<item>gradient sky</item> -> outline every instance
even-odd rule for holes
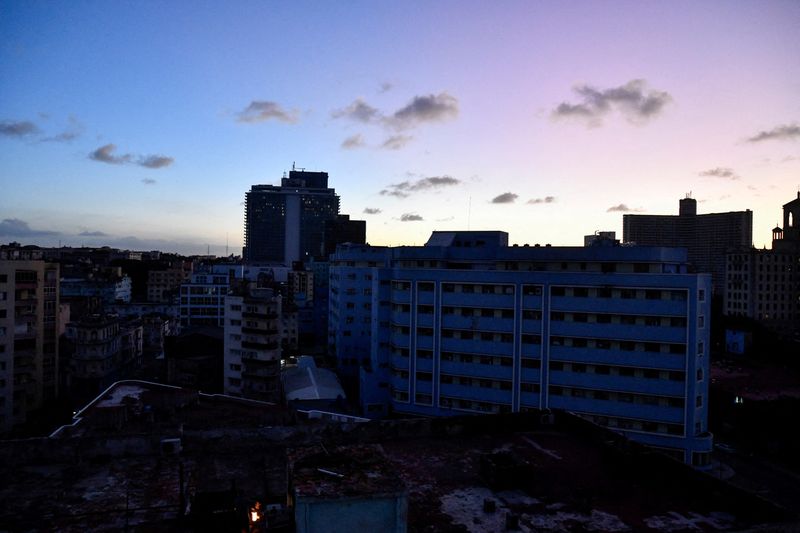
[[[574,245],[596,230],[622,230],[622,212],[677,214],[678,200],[691,191],[701,213],[753,209],[755,245],[768,244],[784,203],[796,198],[800,177],[800,1],[743,2],[238,2],[0,2],[0,243],[13,240],[44,245],[104,245],[194,253],[241,253],[244,193],[254,183],[276,184],[291,166],[327,171],[342,200],[342,212],[367,221],[368,242],[378,245],[423,244],[433,229],[495,229],[509,232],[511,242]]]

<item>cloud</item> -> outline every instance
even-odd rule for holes
[[[402,148],[406,145],[413,140],[413,136],[396,135],[390,137],[386,139],[382,145],[382,148],[392,150],[398,150]]]
[[[109,235],[103,232],[99,231],[83,231],[78,234],[78,236],[87,237],[105,237],[109,236]]]
[[[275,120],[287,123],[296,123],[298,119],[296,110],[289,111],[284,109],[277,103],[270,101],[261,101],[253,100],[245,109],[238,113],[237,118],[237,122],[252,123],[256,123],[271,120]]]
[[[142,183],[146,185],[153,185],[157,183],[157,181],[153,179],[149,178],[145,178],[141,180]]]
[[[81,136],[84,131],[85,127],[76,117],[70,116],[68,119],[69,123],[67,127],[63,132],[53,136],[47,137],[42,139],[41,142],[69,142]]]
[[[381,117],[380,111],[366,103],[363,99],[358,98],[352,103],[346,107],[332,112],[332,118],[346,118],[357,122],[370,123],[378,121]]]
[[[0,135],[11,137],[22,137],[37,134],[41,131],[35,124],[29,121],[14,121],[6,120],[1,122],[0,123]]]
[[[373,215],[375,214],[379,214],[382,212],[380,208],[370,208],[368,207],[363,210],[364,215],[365,214]]]
[[[591,125],[599,125],[603,116],[616,109],[633,122],[643,122],[658,115],[672,99],[668,92],[653,90],[647,91],[645,81],[640,79],[634,79],[621,86],[607,89],[598,89],[587,84],[576,86],[573,90],[582,100],[578,103],[561,102],[552,112],[554,118],[578,118],[588,120]]]
[[[636,208],[632,208],[623,203],[608,208],[606,212],[640,212],[643,210]]]
[[[42,230],[31,229],[27,222],[17,219],[5,219],[0,222],[0,235],[4,236],[25,237],[34,237],[59,235],[59,232]]]
[[[400,220],[400,221],[404,222],[419,221],[424,221],[423,217],[417,214],[413,213],[406,213],[401,215]]]
[[[497,196],[490,201],[489,203],[498,204],[514,203],[518,196],[518,195],[510,192],[506,192]]]
[[[552,196],[547,196],[543,198],[537,198],[528,200],[526,203],[535,205],[538,204],[545,204],[554,203],[556,200],[556,198]]]
[[[112,153],[116,151],[116,145],[112,144],[108,144],[98,148],[89,154],[89,158],[93,160],[110,164],[122,164],[130,162],[132,156],[129,154],[125,154],[117,156]]]
[[[767,131],[762,131],[746,140],[749,142],[759,142],[769,140],[793,140],[800,137],[800,125],[796,124],[786,124],[777,126]]]
[[[730,168],[726,167],[718,167],[706,170],[698,173],[699,176],[704,177],[714,177],[726,179],[731,180],[738,180],[739,176]]]
[[[393,84],[389,82],[382,82],[380,86],[379,94],[381,94],[385,93],[389,91],[393,88]]]
[[[341,148],[346,149],[355,149],[366,146],[362,134],[355,134],[345,139],[341,144]]]
[[[451,176],[443,175],[445,176],[436,176],[423,178],[413,181],[405,181],[398,183],[389,185],[388,188],[381,190],[379,194],[386,196],[393,196],[401,198],[406,198],[411,194],[417,192],[459,185],[462,181]]]
[[[141,156],[137,162],[138,165],[148,168],[155,169],[167,167],[171,165],[174,161],[174,158],[166,156],[160,155],[151,155],[147,156]]]
[[[425,96],[416,96],[405,106],[395,112],[388,120],[389,124],[396,128],[409,128],[425,122],[435,122],[447,120],[457,117],[459,113],[459,103],[457,99],[445,91],[437,95],[432,94]]]

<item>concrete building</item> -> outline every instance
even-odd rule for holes
[[[779,226],[773,229],[772,249],[761,250],[749,247],[733,251],[726,256],[724,303],[724,313],[729,316],[740,316],[754,319],[776,333],[789,338],[800,338],[800,192],[797,198],[783,205],[783,227]]]
[[[179,293],[180,285],[188,280],[192,272],[192,262],[180,262],[178,265],[166,270],[152,270],[148,271],[147,285],[147,301],[153,303],[171,303],[178,297]]]
[[[557,409],[574,412],[638,441],[665,450],[696,466],[707,466],[713,440],[707,428],[711,276],[690,273],[683,249],[607,246],[572,248],[508,246],[505,232],[434,232],[426,246],[389,248],[340,246],[331,263],[330,328],[339,367],[348,378],[358,372],[360,401],[366,416],[378,416],[390,412],[429,416],[451,415],[460,412],[515,412],[533,409]]]
[[[328,174],[324,172],[312,172],[291,170],[288,178],[282,178],[280,186],[266,185],[253,185],[245,198],[245,223],[243,257],[246,262],[274,262],[288,265],[295,261],[302,261],[321,256],[323,252],[323,223],[328,220],[335,220],[339,212],[340,200],[334,189],[328,187]]]
[[[345,243],[360,244],[366,244],[366,221],[362,220],[350,220],[349,215],[343,214],[333,219],[323,221],[323,249],[322,258],[326,260],[329,256],[335,252],[337,245]]]
[[[127,303],[131,302],[131,278],[123,274],[120,268],[109,269],[109,274],[88,279],[80,278],[63,278],[60,283],[61,295],[64,299],[74,299],[97,298],[104,304]]]
[[[137,319],[124,320],[115,315],[92,315],[67,324],[66,337],[72,348],[70,356],[69,383],[72,392],[78,397],[92,397],[116,381],[133,377],[134,372],[141,366],[143,353],[144,337],[142,322]]]
[[[192,273],[189,283],[182,284],[180,288],[180,322],[182,327],[197,326],[224,326],[225,298],[230,286],[230,279],[228,275],[222,275],[206,271]]]
[[[54,400],[58,396],[59,374],[58,362],[59,280],[59,265],[41,260],[41,255],[36,253],[12,253],[0,252],[0,433],[5,432],[25,422],[29,413],[42,407],[45,402]]]
[[[243,285],[237,288],[226,298],[224,322],[224,392],[230,395],[271,402],[281,402],[280,372],[281,358],[281,335],[280,331],[281,311],[281,296],[275,295],[274,290]]]
[[[679,215],[650,215],[628,214],[623,215],[623,242],[646,246],[683,247],[687,248],[689,261],[697,272],[712,273],[714,293],[721,296],[725,280],[725,254],[732,249],[744,247],[752,247],[752,210],[697,215],[697,200],[688,197],[680,200]]]

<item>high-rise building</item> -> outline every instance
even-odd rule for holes
[[[712,273],[714,294],[722,295],[722,289],[725,282],[725,254],[731,249],[752,246],[752,210],[705,214],[697,215],[697,200],[688,197],[680,200],[679,215],[650,215],[628,214],[623,215],[623,242],[644,246],[681,247],[687,248],[689,261],[697,272]]]
[[[323,256],[325,260],[335,252],[337,245],[345,243],[360,244],[366,244],[366,221],[360,220],[351,220],[349,215],[339,215],[334,219],[324,221],[323,234]]]
[[[783,227],[778,226],[773,229],[772,248],[760,250],[750,247],[735,250],[727,255],[724,301],[724,311],[726,315],[748,317],[757,321],[776,333],[791,338],[800,336],[800,192],[797,198],[783,205]]]
[[[687,462],[702,467],[707,465],[713,442],[707,427],[711,280],[709,275],[689,273],[685,249],[651,247],[593,246],[579,248],[508,246],[505,232],[435,232],[424,247],[378,248],[360,245],[340,246],[332,258],[330,282],[330,327],[340,368],[359,373],[361,405],[366,416],[378,416],[392,412],[435,417],[466,412],[516,412],[531,409],[558,409],[574,412],[645,444],[661,448]]]
[[[58,367],[59,265],[41,260],[41,251],[35,251],[10,249],[0,251],[0,432],[5,432],[25,422],[29,413],[42,407],[44,402],[55,399],[58,395],[59,371]]]
[[[324,222],[336,219],[339,212],[340,200],[334,189],[328,187],[328,174],[324,172],[310,172],[302,170],[291,170],[288,178],[282,178],[280,186],[266,185],[253,185],[245,197],[245,224],[243,257],[246,262],[271,262],[289,265],[294,261],[303,261],[323,256]]]
[[[277,402],[281,400],[280,378],[281,356],[281,297],[268,288],[256,288],[245,283],[235,288],[227,297],[225,305],[224,346],[224,390],[226,394],[264,401]]]

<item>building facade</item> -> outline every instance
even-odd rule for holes
[[[712,273],[714,293],[722,297],[725,280],[725,256],[730,250],[745,247],[752,247],[752,214],[751,210],[697,215],[697,200],[688,197],[680,200],[679,215],[650,215],[628,214],[623,215],[623,242],[644,246],[685,247],[688,252],[688,260],[694,267],[696,272]]]
[[[507,247],[507,235],[501,232],[435,232],[425,247],[375,248],[364,246],[340,246],[331,263],[331,330],[340,367],[359,371],[361,403],[365,414],[376,417],[389,411],[431,417],[466,412],[515,412],[530,409],[559,409],[574,412],[648,445],[659,447],[696,466],[707,466],[712,440],[707,427],[709,354],[710,276],[689,273],[684,249],[602,246],[581,248]]]
[[[266,185],[253,185],[245,198],[245,221],[243,257],[246,262],[269,262],[290,264],[294,261],[302,261],[321,256],[323,251],[324,221],[337,219],[340,201],[334,189],[328,187],[328,174],[324,172],[312,172],[291,170],[288,178],[284,177],[280,186]]]
[[[224,390],[226,394],[269,402],[281,402],[280,378],[281,358],[281,297],[271,289],[250,287],[243,285],[227,297],[225,307],[224,344]]]
[[[791,338],[800,339],[800,192],[798,197],[783,206],[783,227],[778,226],[773,229],[772,248],[760,250],[750,247],[733,251],[726,256],[724,311],[726,315],[747,317],[755,320],[780,335]]]
[[[5,432],[25,422],[29,413],[42,407],[44,402],[54,400],[58,395],[59,374],[58,361],[59,337],[58,333],[59,301],[59,265],[38,259],[42,255],[9,252],[0,255],[0,433]]]
[[[230,276],[221,274],[216,274],[210,271],[193,272],[188,283],[182,284],[180,288],[180,321],[181,327],[200,326],[223,326],[225,318],[225,299],[230,286]]]

